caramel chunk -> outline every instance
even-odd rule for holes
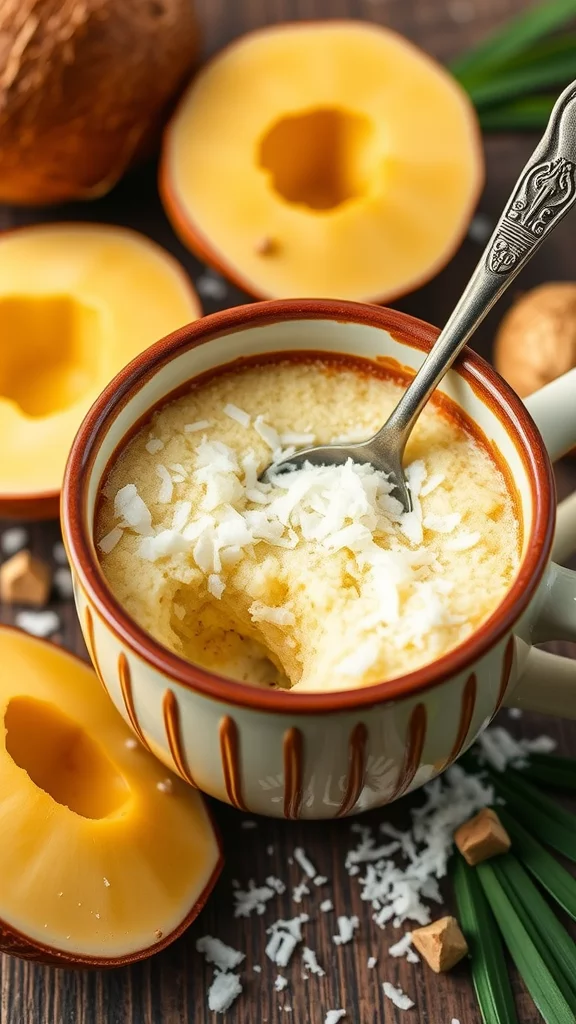
[[[474,817],[460,826],[453,835],[457,847],[469,865],[473,866],[494,856],[507,852],[511,845],[511,840],[495,812],[489,808],[484,808]]]
[[[21,550],[0,566],[0,598],[7,603],[14,603],[42,607],[47,603],[51,586],[51,571],[48,565],[32,556],[28,550]]]
[[[438,973],[448,971],[458,963],[468,952],[468,946],[457,921],[454,917],[446,916],[425,926],[412,931],[412,942],[414,946],[431,968]]]

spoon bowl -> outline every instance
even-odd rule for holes
[[[268,480],[273,475],[302,468],[305,464],[316,465],[343,465],[350,459],[357,463],[369,463],[394,482],[394,495],[401,503],[405,511],[412,510],[412,502],[409,487],[403,472],[401,458],[398,454],[398,448],[391,439],[387,442],[384,430],[380,430],[377,434],[365,441],[346,445],[338,444],[310,447],[299,451],[273,464],[264,475]]]

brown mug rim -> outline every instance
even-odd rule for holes
[[[490,616],[467,640],[429,665],[395,678],[364,687],[319,693],[260,689],[219,675],[192,664],[159,643],[129,616],[108,588],[93,548],[87,513],[88,487],[95,458],[114,420],[124,406],[158,370],[176,356],[228,334],[285,321],[316,319],[358,324],[383,329],[404,345],[427,352],[440,332],[431,325],[402,312],[375,305],[328,299],[278,299],[234,307],[198,319],[158,341],[121,370],[96,400],[79,428],[68,458],[62,491],[61,514],[64,538],[70,561],[97,613],[118,638],[145,662],[186,688],[222,702],[268,712],[299,714],[344,711],[416,695],[468,670],[511,629],[529,603],[548,564],[552,544],[555,515],[555,485],[551,463],[537,427],[519,397],[484,359],[467,348],[453,366],[502,423],[525,465],[532,492],[533,512],[531,531],[518,575],[501,603]]]

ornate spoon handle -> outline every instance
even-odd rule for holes
[[[576,201],[576,81],[560,95],[554,107],[544,136],[522,172],[480,260],[464,292],[431,351],[382,430],[382,439],[388,447],[393,440],[402,452],[415,421],[430,396],[462,348],[500,296]]]

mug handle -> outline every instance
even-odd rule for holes
[[[506,696],[503,704],[527,710],[576,719],[576,660],[545,652],[517,639],[517,655],[520,663],[519,682]],[[551,460],[555,461],[576,445],[576,369],[573,369],[527,398],[525,403],[540,431]],[[531,639],[534,644],[550,640],[576,640],[576,572],[551,562],[540,590],[541,596],[531,628]],[[558,505],[553,558],[563,561],[576,550],[576,492]]]

